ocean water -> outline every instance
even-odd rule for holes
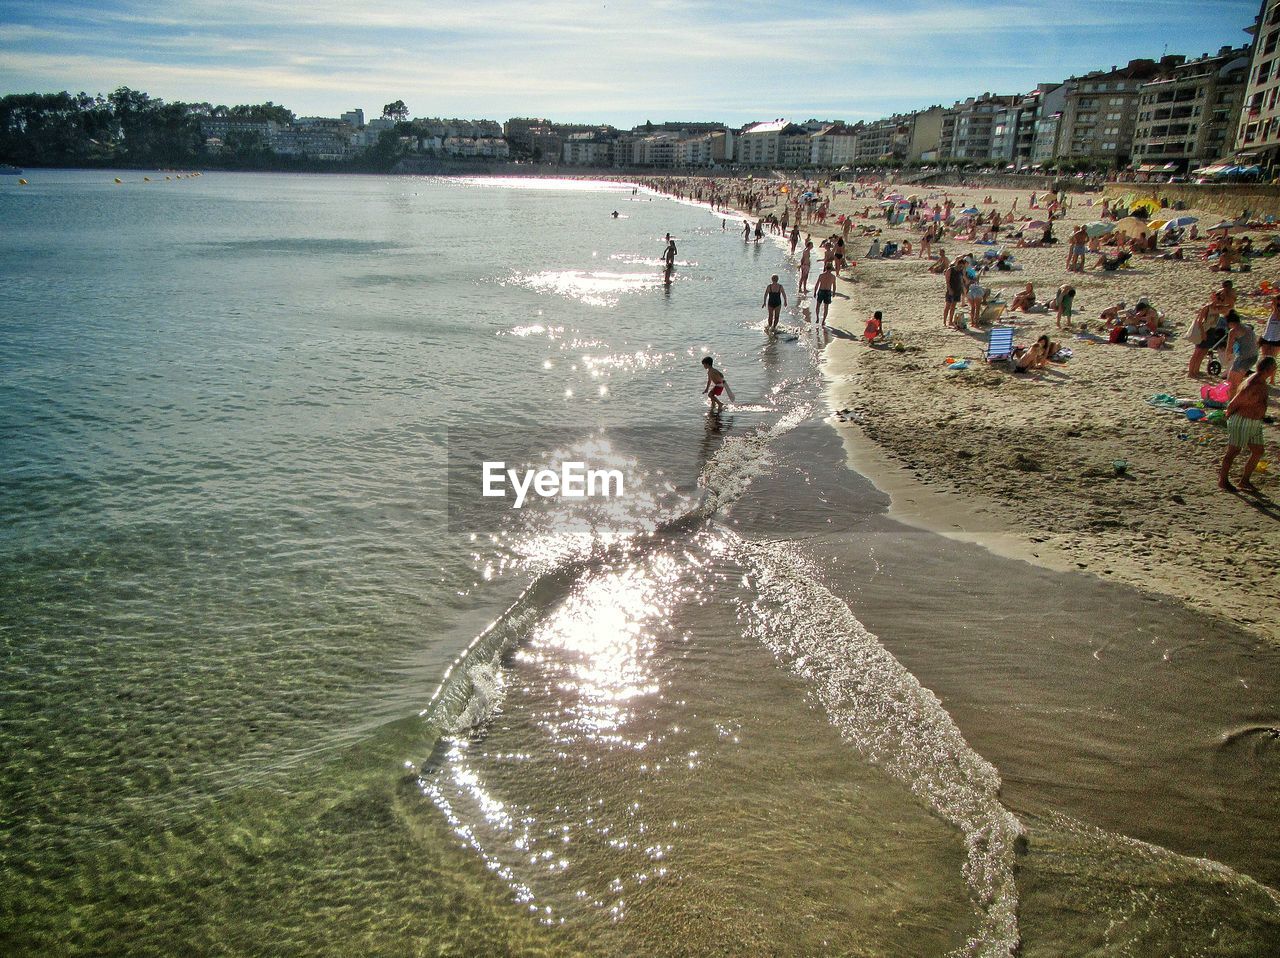
[[[1280,657],[1216,621],[1082,578],[1054,575],[895,526],[822,421],[821,338],[789,310],[783,336],[764,337],[759,297],[771,273],[790,274],[778,243],[744,244],[730,219],[625,186],[600,182],[210,174],[182,181],[94,171],[37,173],[0,191],[0,655],[0,948],[7,954],[747,955],[1266,954],[1279,943]],[[477,494],[478,461],[530,462],[575,457],[623,471],[629,494],[614,501],[535,503],[519,512]],[[711,352],[727,372],[737,403],[718,419],[706,414],[700,358]],[[670,283],[659,267],[666,232],[680,243]],[[1033,610],[1008,598],[1030,590],[1042,599]]]

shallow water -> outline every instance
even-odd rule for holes
[[[814,334],[762,340],[758,292],[783,262],[776,244],[746,244],[706,211],[599,183],[222,175],[165,184],[95,172],[37,174],[29,188],[0,190],[0,276],[8,292],[0,314],[0,630],[6,677],[0,693],[0,942],[7,953],[235,953],[316,954],[1005,954],[1020,940],[1025,954],[1261,954],[1279,939],[1275,842],[1277,657],[1219,623],[1083,577],[1055,575],[896,526],[820,420]],[[632,490],[623,500],[495,511],[466,485],[477,455],[524,458],[559,450],[624,468]],[[705,417],[698,360],[713,347],[739,398],[719,421]],[[674,282],[664,286],[656,261],[667,230],[681,243]]]

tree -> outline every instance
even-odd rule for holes
[[[382,110],[382,117],[400,122],[404,122],[408,121],[410,116],[409,111],[403,100],[399,99],[385,105]]]

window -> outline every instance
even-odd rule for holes
[[[1124,105],[1125,99],[1121,97],[1112,97],[1109,101],[1110,105],[1114,106],[1119,105]]]
[[[1117,121],[1121,119],[1122,114],[1118,112],[1114,113],[1110,113],[1106,114],[1106,119],[1110,121]]]
[[[1117,143],[1113,142],[1105,142],[1101,145],[1101,149],[1105,151],[1113,151],[1117,149]]]

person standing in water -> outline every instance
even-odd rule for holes
[[[709,396],[711,412],[718,412],[724,408],[726,404],[719,398],[727,390],[727,383],[723,373],[715,368],[712,357],[708,356],[702,360],[702,365],[707,372],[707,382],[702,394]]]
[[[749,220],[744,220],[743,225],[743,231],[744,241],[749,241],[751,237],[751,225]]]
[[[765,289],[761,308],[767,308],[767,320],[766,329],[771,332],[776,330],[780,316],[780,310],[783,306],[788,305],[785,290],[779,281],[779,275],[772,275],[770,284]]]
[[[830,264],[825,264],[822,272],[815,283],[815,296],[816,300],[815,315],[815,320],[820,326],[825,328],[829,310],[836,284],[835,274],[831,271]]]
[[[800,262],[800,273],[798,291],[798,295],[807,295],[808,291],[808,280],[811,267],[811,255],[813,245],[811,239],[806,239]]]

